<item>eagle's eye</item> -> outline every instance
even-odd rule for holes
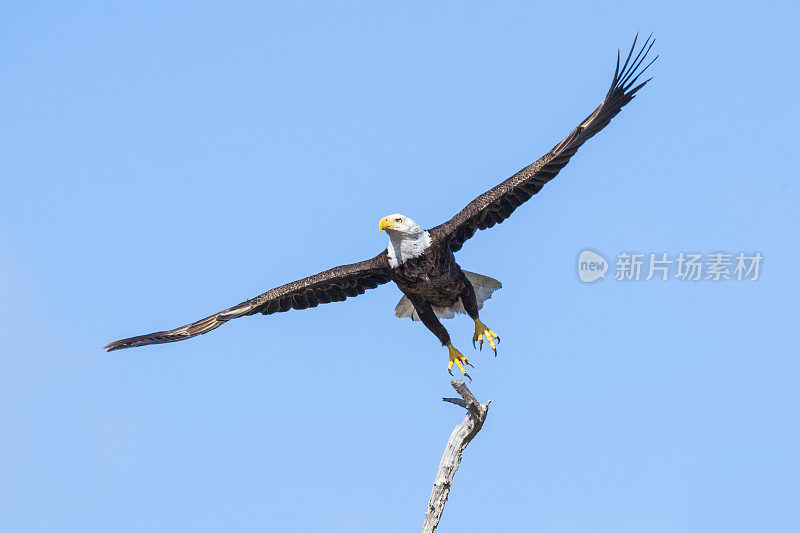
[[[395,222],[400,223],[402,222],[402,219],[401,218],[397,218],[396,217]]]

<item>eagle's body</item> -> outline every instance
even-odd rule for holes
[[[451,310],[462,310],[475,320],[479,318],[479,307],[474,286],[456,262],[454,253],[450,249],[447,240],[434,239],[408,218],[398,214],[385,217],[381,222],[381,226],[394,220],[419,231],[410,234],[396,229],[385,228],[390,235],[392,242],[386,251],[390,277],[412,305],[418,318],[437,336],[444,346],[451,345],[449,334],[444,326],[439,322],[438,317],[450,317],[455,313]],[[402,244],[401,240],[423,241],[419,246],[408,245],[408,249],[415,250],[414,255],[400,256],[402,261],[394,259],[400,255],[394,253]]]
[[[451,345],[449,334],[438,318],[451,318],[457,312],[467,313],[476,322],[473,342],[486,340],[494,350],[499,337],[479,320],[479,311],[483,303],[501,285],[496,280],[461,270],[454,255],[475,232],[502,222],[519,206],[534,195],[567,164],[580,146],[606,126],[649,80],[634,85],[638,78],[653,62],[641,67],[653,43],[649,38],[634,58],[635,41],[621,69],[618,55],[617,66],[611,86],[602,103],[572,132],[540,159],[475,199],[449,221],[428,230],[423,229],[407,217],[398,214],[382,218],[379,225],[390,236],[390,245],[373,259],[337,267],[275,288],[252,299],[193,323],[174,329],[116,341],[105,347],[110,350],[183,340],[211,331],[231,319],[260,313],[265,315],[296,309],[303,309],[352,297],[393,280],[405,296],[396,309],[396,315],[421,320],[449,350],[448,371],[455,364],[465,374],[464,365],[469,361]]]
[[[445,308],[453,306],[462,295],[465,285],[469,283],[460,267],[456,262],[454,254],[441,242],[436,242],[427,247],[419,256],[410,258],[398,266],[390,268],[389,272],[391,280],[395,282],[400,290],[413,302],[425,302],[434,307]]]

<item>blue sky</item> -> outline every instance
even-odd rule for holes
[[[241,319],[191,341],[105,354],[99,347],[114,339],[177,326],[222,309],[280,284],[332,266],[372,257],[387,244],[376,221],[398,210],[430,228],[547,151],[600,102],[612,75],[617,48],[627,49],[637,29],[657,35],[654,81],[541,192],[504,223],[473,238],[457,256],[462,267],[500,279],[504,286],[483,309],[482,319],[503,337],[498,358],[471,350],[472,322],[464,317],[445,322],[457,346],[475,363],[473,390],[480,400],[493,400],[487,424],[465,453],[440,531],[797,531],[800,468],[797,240],[797,9],[793,4],[573,3],[436,4],[82,3],[4,3],[0,20],[0,115],[0,339],[0,525],[4,531],[409,531],[419,528],[443,445],[462,412],[438,399],[451,393],[445,351],[422,325],[392,316],[400,291],[388,285],[344,303],[272,316]],[[587,248],[612,260],[621,252],[759,252],[765,257],[758,282],[578,281],[575,260]]]

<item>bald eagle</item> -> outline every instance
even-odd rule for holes
[[[448,348],[449,359],[447,369],[452,374],[453,364],[468,378],[465,366],[471,363],[452,345],[449,334],[438,318],[451,318],[457,313],[466,313],[475,323],[473,347],[477,341],[481,349],[485,340],[495,353],[500,337],[480,320],[479,312],[484,302],[502,284],[494,279],[462,270],[453,256],[475,232],[503,222],[519,206],[541,190],[545,183],[554,178],[581,146],[607,125],[650,79],[635,85],[641,75],[657,57],[641,68],[654,42],[649,36],[635,55],[637,36],[624,63],[620,68],[620,53],[610,88],[601,104],[557,145],[538,160],[478,197],[447,222],[426,230],[401,213],[380,218],[379,229],[388,233],[389,246],[372,259],[337,267],[272,289],[254,298],[195,322],[175,329],[114,341],[105,347],[109,351],[152,344],[180,341],[206,333],[233,319],[258,313],[268,315],[293,309],[305,309],[363,294],[366,290],[394,281],[404,295],[395,312],[397,316],[419,320]]]

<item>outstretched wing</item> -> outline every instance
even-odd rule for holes
[[[478,230],[489,228],[504,221],[519,206],[541,190],[545,183],[554,178],[583,144],[607,125],[649,80],[634,86],[638,79],[657,57],[641,68],[654,42],[649,36],[635,57],[633,57],[638,35],[624,64],[620,69],[620,57],[618,52],[617,65],[611,86],[602,103],[576,128],[549,152],[532,164],[521,170],[513,176],[475,199],[449,221],[429,230],[433,239],[448,240],[451,251],[457,251]]]
[[[280,286],[251,299],[198,321],[169,331],[163,331],[115,341],[104,347],[109,351],[145,345],[178,341],[206,333],[235,318],[259,313],[267,315],[292,309],[306,309],[324,303],[343,301],[348,297],[353,297],[364,293],[367,289],[371,289],[390,281],[388,260],[385,251],[374,258],[357,263],[335,267],[315,275]]]

